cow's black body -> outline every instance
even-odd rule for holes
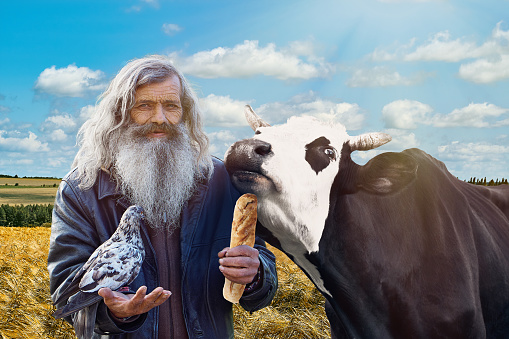
[[[330,193],[330,209],[317,252],[309,253],[308,258],[318,269],[326,289],[323,293],[328,299],[327,310],[334,338],[509,338],[509,186],[488,187],[472,185],[459,180],[449,173],[443,164],[420,150],[413,149],[398,153],[383,153],[363,166],[356,165],[350,158],[350,151],[345,143],[338,171]],[[273,239],[273,243],[278,247],[278,241]]]
[[[329,301],[343,325],[331,324],[339,337],[343,329],[350,337],[369,338],[509,338],[509,186],[488,187],[472,185],[459,180],[450,174],[442,163],[421,151],[413,149],[397,154],[381,155],[374,159],[375,167],[364,169],[350,161],[348,157],[342,159],[341,168],[332,188],[330,212],[321,241],[317,261],[327,288],[333,296]],[[415,178],[407,184],[388,194],[378,194],[363,189],[364,182],[383,174],[385,165],[391,168],[391,162],[403,156],[416,163]]]

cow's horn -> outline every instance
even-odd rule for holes
[[[358,150],[363,151],[370,150],[376,148],[385,144],[392,140],[391,136],[384,133],[377,132],[373,133],[368,133],[353,137],[348,141],[352,151]]]
[[[267,127],[271,125],[267,123],[260,118],[254,111],[251,107],[250,105],[246,105],[244,111],[246,119],[248,123],[255,132],[259,127]]]

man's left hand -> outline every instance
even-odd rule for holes
[[[227,247],[218,253],[219,258],[220,270],[226,278],[232,282],[245,285],[251,283],[257,274],[260,263],[258,250],[246,245],[242,245],[232,248]]]

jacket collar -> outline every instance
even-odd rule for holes
[[[117,190],[116,185],[116,184],[113,180],[109,172],[110,171],[104,170],[106,169],[102,169],[99,173],[98,180],[98,198],[99,200],[109,196],[120,195],[122,194]]]

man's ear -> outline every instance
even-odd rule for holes
[[[402,153],[397,153],[390,152],[383,153],[370,160],[366,165],[360,167],[357,185],[358,189],[366,191],[375,194],[389,194],[394,193],[402,189],[412,182],[416,178],[418,165],[414,159],[410,156]]]

